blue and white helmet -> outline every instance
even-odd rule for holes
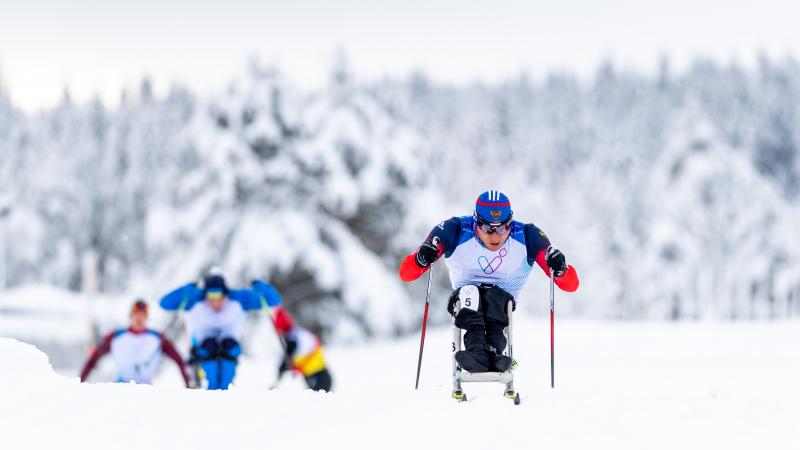
[[[474,216],[477,221],[481,223],[485,223],[491,226],[499,226],[508,222],[512,219],[513,212],[512,212],[509,198],[501,192],[496,190],[490,190],[481,194],[476,201]]]

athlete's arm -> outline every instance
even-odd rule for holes
[[[164,354],[175,362],[179,369],[182,377],[184,381],[186,387],[189,388],[190,384],[189,378],[186,372],[186,367],[183,359],[176,349],[172,343],[165,335],[161,334],[160,336],[161,340],[161,349]]]
[[[531,266],[534,262],[537,263],[547,276],[550,277],[550,270],[546,261],[546,252],[551,243],[545,234],[533,224],[526,224],[525,229],[526,246],[528,253],[528,261]],[[567,271],[559,277],[554,277],[555,284],[562,290],[568,292],[574,292],[579,287],[579,281],[576,269],[572,265],[568,265]]]
[[[434,262],[442,256],[452,252],[458,244],[461,230],[461,222],[459,218],[454,217],[441,223],[432,229],[425,242],[432,242],[436,236],[439,240],[436,246],[440,250],[434,261]],[[429,269],[432,263],[424,266],[420,265],[417,256],[419,248],[405,257],[401,264],[399,272],[401,280],[408,282],[416,280]]]
[[[80,376],[81,382],[85,382],[96,365],[99,360],[105,355],[110,352],[112,341],[115,333],[111,333],[106,336],[98,347],[94,350],[82,369]]]

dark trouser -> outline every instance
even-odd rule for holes
[[[229,338],[218,340],[214,338],[207,338],[196,347],[192,348],[193,358],[197,360],[205,375],[208,385],[208,390],[227,389],[235,377],[239,354],[241,353],[241,348],[236,340]]]
[[[455,326],[465,330],[464,339],[464,345],[465,351],[469,352],[480,362],[486,361],[486,366],[492,368],[495,356],[502,354],[506,347],[507,341],[504,330],[509,324],[507,309],[508,302],[514,302],[513,296],[499,287],[490,285],[482,285],[478,287],[480,300],[477,311],[463,307],[455,315]],[[459,300],[460,289],[456,289],[451,295],[448,307],[449,314],[453,315],[455,302]]]
[[[310,375],[306,377],[306,381],[310,389],[317,391],[323,391],[330,392],[332,387],[332,378],[330,373],[326,368],[314,374]]]

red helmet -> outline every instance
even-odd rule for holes
[[[138,312],[143,312],[146,316],[148,313],[148,307],[147,303],[143,300],[142,299],[138,299],[132,304],[130,312],[131,315]]]
[[[280,332],[284,333],[289,331],[294,325],[292,316],[286,311],[282,308],[278,307],[275,312],[274,319],[275,328]]]

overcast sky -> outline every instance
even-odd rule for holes
[[[66,84],[75,98],[82,101],[96,93],[113,105],[123,87],[137,86],[145,73],[153,79],[157,92],[163,92],[174,79],[202,92],[218,89],[244,69],[249,55],[257,55],[264,63],[276,63],[288,79],[302,87],[316,88],[325,80],[338,48],[345,50],[357,75],[363,78],[402,75],[419,68],[435,79],[460,83],[476,80],[495,81],[527,70],[533,78],[554,70],[570,70],[588,78],[600,60],[608,58],[623,66],[653,70],[662,54],[668,55],[679,70],[696,54],[750,65],[760,49],[775,57],[800,53],[799,8],[789,1],[609,0],[506,1],[400,0],[225,0],[141,0],[121,2],[110,0],[0,0],[0,79],[16,104],[30,111],[57,103]]]

